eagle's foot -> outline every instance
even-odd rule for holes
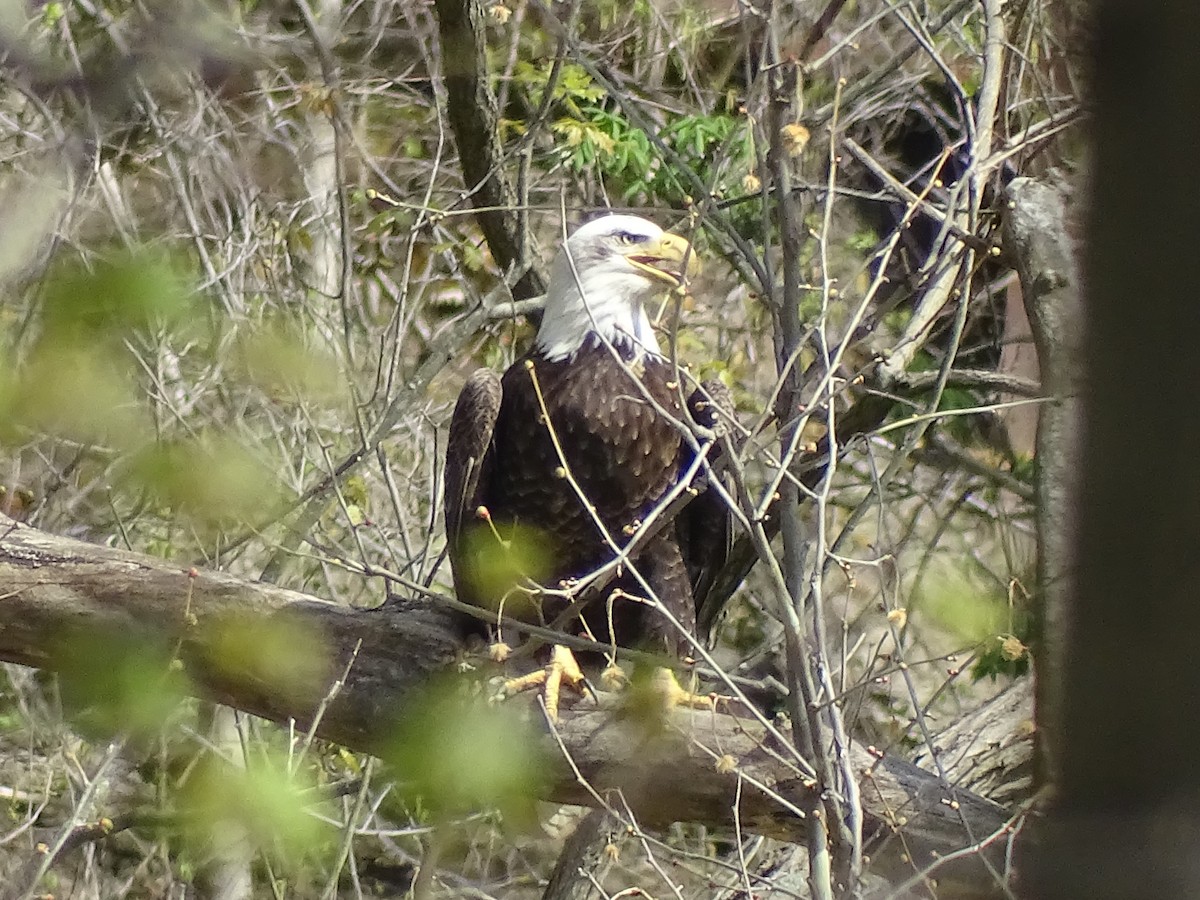
[[[508,658],[511,652],[511,647],[500,640],[489,645],[487,649],[489,658],[492,662],[499,663],[505,662]]]
[[[656,669],[650,679],[649,688],[652,694],[659,699],[665,712],[677,707],[707,710],[714,710],[718,699],[716,695],[703,695],[689,691],[682,687],[671,669],[664,667]]]
[[[658,728],[665,724],[671,711],[679,707],[714,711],[724,698],[714,694],[707,695],[691,692],[682,687],[671,668],[659,667],[632,678],[626,692],[624,705],[626,712]]]
[[[603,689],[610,692],[614,692],[625,689],[629,686],[630,680],[628,674],[619,666],[614,663],[610,663],[603,671],[600,676],[600,682]]]
[[[506,696],[535,689],[540,687],[547,715],[552,722],[557,722],[560,696],[563,686],[585,697],[589,692],[585,676],[571,651],[564,646],[556,645],[552,647],[551,660],[545,668],[506,682],[503,689]]]

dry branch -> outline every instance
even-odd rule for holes
[[[937,735],[934,743],[940,764],[949,777],[957,784],[997,802],[1015,807],[1030,800],[1034,794],[1033,756],[1034,724],[1033,679],[1023,677],[976,709],[963,716]],[[926,765],[925,754],[917,757],[918,764]]]
[[[496,261],[502,269],[529,266],[530,262],[523,248],[521,203],[505,172],[497,122],[497,106],[487,71],[484,14],[480,0],[435,0],[441,46],[442,73],[447,95],[447,114],[454,134],[464,178],[475,208],[477,220]],[[543,278],[530,267],[519,278],[512,288],[514,299],[525,300],[545,292]]]
[[[54,536],[0,517],[0,660],[53,669],[65,664],[56,652],[66,633],[139,635],[177,647],[196,692],[260,716],[308,728],[319,714],[318,735],[354,748],[377,751],[388,737],[409,698],[452,665],[463,650],[449,612],[423,604],[396,602],[371,610],[348,610],[307,595],[213,571],[191,570],[152,558]],[[685,820],[731,825],[734,799],[741,778],[740,822],[744,828],[787,840],[801,837],[803,821],[787,809],[811,809],[810,788],[754,721],[730,715],[687,711],[672,712],[668,728],[649,734],[637,720],[621,716],[618,702],[607,696],[598,706],[580,705],[565,711],[557,734],[545,737],[558,762],[545,784],[545,799],[595,806],[598,796],[616,797],[644,825],[654,827]],[[1007,816],[1002,808],[971,793],[948,786],[916,766],[854,746],[853,767],[860,773],[864,805],[875,836],[873,858],[899,878],[1004,829]],[[296,683],[288,660],[230,667],[220,648],[229,623],[305,630],[318,635],[329,653],[323,676]],[[937,878],[987,883],[979,858],[971,853],[935,872]],[[993,865],[1001,866],[1005,839],[988,850]],[[721,756],[733,759],[732,772],[716,766]],[[344,682],[331,697],[331,688],[345,673]]]

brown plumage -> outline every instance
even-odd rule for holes
[[[661,354],[644,304],[696,268],[690,243],[636,216],[609,216],[581,226],[561,249],[554,262],[543,318],[534,348],[501,376],[486,370],[477,371],[462,390],[451,421],[445,475],[445,510],[448,550],[458,598],[481,607],[554,623],[576,598],[540,594],[536,603],[520,603],[531,574],[549,591],[583,578],[613,559],[637,527],[683,479],[694,461],[690,429],[718,425],[718,407],[729,409],[728,392],[718,383],[685,394],[682,374]],[[571,633],[589,630],[600,641],[683,655],[696,628],[696,610],[728,550],[730,514],[714,491],[703,492],[649,537],[618,575],[557,627]],[[681,629],[644,597],[657,597]],[[702,477],[688,487],[702,488]]]
[[[677,374],[666,360],[647,356],[634,366],[630,347],[619,361],[613,351],[594,338],[568,360],[552,361],[535,352],[509,367],[502,380],[489,370],[478,370],[463,389],[451,423],[446,466],[446,524],[454,577],[460,600],[495,609],[500,597],[484,596],[489,579],[478,569],[496,558],[478,548],[491,534],[491,527],[476,514],[485,507],[500,537],[508,538],[517,524],[548,550],[549,563],[542,580],[549,587],[587,575],[614,557],[600,525],[619,547],[688,469],[693,459],[680,427],[688,418],[683,409]],[[693,592],[720,565],[728,548],[729,518],[721,504],[692,502],[640,550],[632,562],[670,614],[693,635],[698,601]],[[609,583],[601,596],[586,606],[583,617],[597,639],[682,655],[687,643],[680,632],[650,606],[621,596],[646,597],[645,587],[628,571]],[[708,397],[701,388],[688,401],[699,424],[714,421]],[[542,603],[542,616],[550,622],[569,604],[556,597]],[[611,607],[612,633],[606,598],[619,591]],[[721,399],[723,387],[707,385]],[[583,496],[594,505],[594,515],[585,507]],[[543,402],[550,427],[543,420]]]

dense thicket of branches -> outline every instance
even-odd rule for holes
[[[556,864],[571,813],[530,809],[526,743],[492,707],[461,712],[460,695],[491,692],[497,670],[484,651],[429,637],[428,685],[367,740],[326,726],[324,743],[267,667],[324,699],[341,674],[355,697],[352,659],[322,669],[321,642],[303,627],[236,620],[207,637],[206,665],[224,660],[226,688],[200,680],[186,630],[205,618],[196,585],[236,575],[223,605],[256,604],[278,586],[345,607],[343,643],[388,596],[388,612],[453,606],[440,525],[440,455],[453,396],[474,365],[506,366],[531,338],[546,260],[566,229],[602,209],[632,210],[691,236],[707,265],[688,297],[665,298],[655,320],[680,364],[732,387],[742,428],[726,457],[738,530],[714,645],[696,647],[704,682],[757,706],[747,732],[798,773],[804,790],[756,793],[800,848],[790,857],[744,822],[697,811],[643,822],[635,796],[615,799],[582,873],[565,857],[554,890],[708,897],[719,891],[844,896],[863,883],[882,896],[955,896],[917,821],[950,810],[937,852],[971,864],[971,891],[1004,895],[1010,874],[1002,847],[1030,792],[1022,754],[1029,710],[1007,694],[1012,725],[980,743],[978,718],[954,722],[1028,670],[1030,600],[1037,592],[1031,417],[1041,389],[1022,300],[1039,301],[1044,263],[1027,250],[1028,228],[1061,231],[1061,213],[1001,224],[1013,177],[1058,179],[1049,167],[1070,162],[1074,94],[1046,0],[888,4],[597,3],[297,0],[296,4],[41,4],[5,31],[0,136],[0,284],[0,511],[40,531],[141,553],[180,573],[181,635],[146,643],[130,585],[102,567],[71,588],[89,603],[6,636],[5,658],[59,673],[9,667],[0,705],[14,823],[3,862],[20,896],[67,885],[77,896],[282,895],[338,897],[411,886],[419,896],[539,896]],[[870,759],[901,772],[918,760],[930,791],[897,809],[862,776]],[[512,669],[527,665],[540,639],[506,623]],[[299,724],[290,730],[184,699],[192,693]],[[10,535],[0,598],[29,590]],[[119,633],[91,628],[113,604],[125,611]],[[884,820],[894,837],[886,854],[864,842]],[[962,785],[992,794],[1004,811],[962,794]]]

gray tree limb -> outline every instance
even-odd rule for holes
[[[1017,267],[1024,303],[1033,333],[1044,392],[1050,401],[1040,407],[1036,445],[1038,468],[1036,491],[1038,554],[1039,624],[1037,697],[1039,709],[1038,767],[1040,781],[1054,781],[1057,734],[1055,717],[1046,713],[1060,708],[1061,672],[1070,596],[1076,518],[1072,506],[1080,465],[1081,411],[1080,407],[1082,314],[1074,248],[1069,237],[1066,200],[1067,186],[1018,177],[1008,186],[1004,225],[1005,241]]]
[[[935,737],[934,747],[943,770],[960,786],[1011,808],[1030,801],[1035,792],[1033,766],[1034,721],[1033,678],[1022,678],[977,708],[960,717]],[[923,751],[914,761],[925,768],[934,768]]]
[[[70,663],[56,651],[69,633],[134,635],[175,648],[196,693],[278,722],[292,722],[348,747],[375,752],[383,747],[409,700],[461,658],[462,647],[449,611],[425,604],[398,601],[370,610],[346,609],[300,593],[222,573],[185,568],[153,558],[53,536],[0,516],[0,660],[53,670]],[[595,806],[599,797],[615,797],[646,827],[661,827],[680,820],[731,826],[740,785],[738,815],[742,828],[792,842],[802,838],[804,822],[790,810],[811,808],[809,783],[752,718],[679,709],[669,715],[666,726],[648,734],[644,722],[622,715],[619,701],[606,694],[599,705],[581,704],[565,710],[556,732],[543,739],[557,763],[546,775],[544,799]],[[993,835],[1001,836],[984,850],[993,865],[1003,868],[1007,812],[989,800],[945,784],[915,765],[853,746],[853,769],[860,774],[864,807],[871,826],[874,869],[900,879]],[[296,680],[292,667],[267,658],[231,663],[219,637],[252,622],[258,627],[302,629],[319,637],[328,654],[319,677]],[[938,879],[988,886],[978,855],[968,852],[935,870]]]
[[[604,810],[594,808],[579,822],[567,840],[552,872],[542,896],[542,900],[589,900],[596,895],[595,886],[607,861],[606,852],[620,826],[619,820]]]

